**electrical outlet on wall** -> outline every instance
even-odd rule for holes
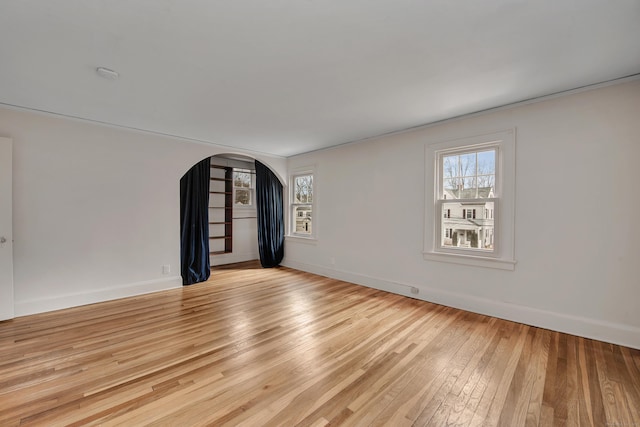
[[[169,274],[171,270],[171,268],[169,264],[167,264],[162,266],[162,274]]]

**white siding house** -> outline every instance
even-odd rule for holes
[[[450,246],[493,249],[494,239],[494,213],[493,188],[489,187],[475,189],[445,189],[445,200],[459,200],[457,201],[443,203],[442,242],[443,246]],[[478,199],[489,199],[484,201]],[[471,201],[464,200],[476,199]]]

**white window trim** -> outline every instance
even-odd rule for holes
[[[288,181],[289,182],[287,218],[288,219],[286,239],[299,242],[315,244],[317,242],[318,230],[318,193],[317,170],[316,165],[291,169]],[[294,185],[295,178],[304,175],[313,175],[313,199],[311,203],[312,209],[312,234],[304,234],[294,233],[293,228],[296,220],[293,215]]]
[[[423,258],[427,260],[508,270],[514,270],[516,262],[515,257],[515,166],[516,132],[515,128],[493,133],[440,142],[429,143],[425,144],[425,217]],[[496,202],[494,206],[495,230],[495,250],[489,254],[467,249],[448,249],[441,247],[439,234],[442,217],[441,205],[438,201],[439,178],[436,163],[439,152],[458,149],[467,149],[476,146],[481,146],[493,145],[498,147],[496,162]]]

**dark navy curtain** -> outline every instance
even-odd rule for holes
[[[261,265],[266,268],[278,266],[282,260],[284,255],[284,224],[283,201],[283,187],[277,177],[272,173],[270,169],[258,161],[255,161],[256,177],[256,196],[257,218],[259,252]]]
[[[181,235],[181,272],[184,286],[205,281],[210,277],[208,207],[209,201],[210,167],[210,157],[193,166],[180,180],[180,205]]]

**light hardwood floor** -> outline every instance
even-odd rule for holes
[[[151,425],[174,426],[209,425],[280,426],[373,425],[400,426],[408,425],[601,426],[640,426],[640,351],[550,331],[436,305],[285,268],[261,269],[254,263],[246,263],[215,270],[209,282],[168,291],[0,322],[0,426],[29,425]]]

